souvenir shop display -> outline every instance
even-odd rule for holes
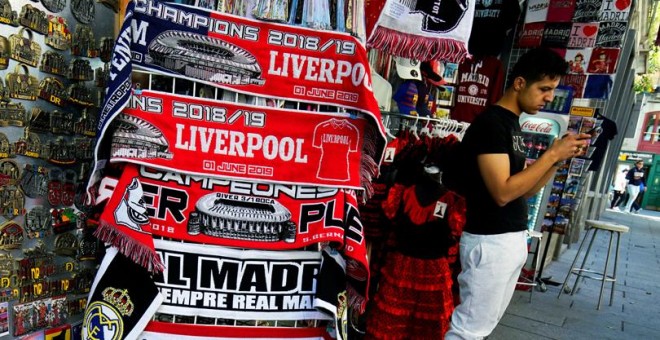
[[[81,164],[91,161],[94,140],[89,126],[96,112],[82,112],[82,107],[71,104],[69,88],[73,81],[66,79],[70,60],[74,60],[72,48],[72,27],[67,24],[75,20],[68,1],[45,0],[41,2],[19,0],[3,3],[0,19],[4,37],[0,39],[0,98],[0,175],[2,184],[0,191],[0,246],[3,258],[8,259],[14,269],[3,272],[0,284],[0,300],[6,304],[6,311],[0,317],[7,325],[0,324],[0,339],[12,339],[39,334],[60,334],[74,323],[81,320],[87,295],[97,263],[83,259],[93,257],[98,241],[81,243],[88,219],[81,209],[87,209],[83,198],[83,169],[92,167]],[[76,49],[87,48],[88,37],[113,35],[114,29],[114,13],[102,6],[98,7],[106,16],[104,22],[95,22],[77,35]],[[93,69],[103,64],[95,54],[84,50],[89,66],[84,72],[72,74],[84,80],[75,80],[83,87],[93,87]],[[91,270],[91,275],[82,273]]]

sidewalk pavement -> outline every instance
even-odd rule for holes
[[[608,209],[601,215],[601,219],[630,226],[630,233],[622,234],[613,306],[608,306],[611,283],[606,283],[601,310],[596,310],[601,281],[585,279],[579,284],[579,288],[573,296],[564,293],[557,299],[561,286],[547,285],[547,292],[533,291],[531,304],[529,300],[530,292],[516,291],[506,313],[495,330],[487,339],[491,340],[566,339],[576,340],[587,339],[660,339],[660,212],[643,210],[638,214],[626,214],[619,211]],[[563,283],[580,243],[576,243],[548,265],[543,272],[544,277],[550,276],[552,281]],[[609,233],[599,232],[590,254],[588,264],[592,269],[602,271],[609,241]],[[569,282],[569,288],[576,278],[574,274]],[[580,237],[585,237],[583,230]]]

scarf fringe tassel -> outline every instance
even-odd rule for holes
[[[375,28],[367,44],[370,47],[385,51],[395,56],[407,58],[421,61],[436,60],[446,60],[452,62],[459,63],[470,56],[465,43],[454,39],[446,38],[434,38],[408,34],[380,26]]]
[[[94,234],[98,239],[117,248],[119,252],[131,259],[134,262],[147,269],[151,272],[159,273],[164,271],[165,267],[161,260],[155,251],[118,230],[110,224],[101,222]]]

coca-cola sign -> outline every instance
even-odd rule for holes
[[[524,132],[530,132],[537,133],[550,134],[557,135],[559,131],[559,124],[555,121],[547,119],[537,118],[533,117],[529,117],[524,119],[521,123],[521,130]]]

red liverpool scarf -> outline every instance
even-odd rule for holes
[[[368,40],[368,46],[383,50],[393,55],[418,60],[448,60],[454,62],[461,62],[465,57],[469,56],[467,46],[472,27],[475,6],[475,2],[463,0],[440,1],[387,0],[380,14],[379,18]],[[367,8],[366,12],[378,11],[381,4],[378,0],[367,4],[375,8]]]
[[[115,120],[117,127],[112,137],[111,161],[136,163],[188,174],[256,181],[257,180],[279,183],[339,187],[360,189],[370,181],[370,172],[360,168],[367,120],[332,114],[242,105],[232,103],[174,95],[156,91],[142,91],[140,95],[132,96],[126,109]]]
[[[363,141],[361,166],[366,182],[375,174],[382,158],[385,136],[378,106],[371,89],[371,75],[365,46],[357,39],[349,34],[309,29],[247,19],[211,11],[152,0],[137,0],[129,3],[124,21],[114,48],[107,91],[97,127],[97,137],[101,139],[112,121],[128,103],[135,88],[131,76],[133,69],[137,68],[173,77],[180,78],[254,96],[334,106],[333,110],[353,109],[366,115],[368,123]],[[98,142],[95,155],[97,162],[89,186],[95,185],[100,178],[99,171],[106,156],[100,153]],[[148,89],[151,84],[140,84],[141,89]],[[243,122],[248,118],[242,117],[236,123]]]

